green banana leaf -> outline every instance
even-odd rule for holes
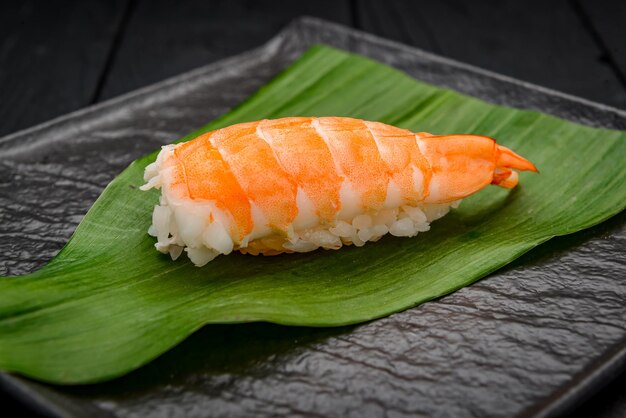
[[[89,211],[66,246],[46,267],[30,275],[0,278],[0,369],[17,372],[44,381],[66,384],[98,382],[128,373],[162,354],[205,324],[265,321],[288,325],[333,326],[357,323],[393,313],[449,293],[479,279],[554,236],[572,233],[600,222],[624,209],[626,193],[626,133],[582,126],[539,113],[501,107],[417,81],[400,72],[372,60],[318,45],[233,111],[181,140],[188,140],[202,132],[240,122],[295,115],[334,115],[376,120],[417,131],[438,133],[477,133],[491,136],[537,164],[542,174],[521,173],[520,186],[512,190],[490,187],[465,200],[459,209],[433,224],[431,231],[412,239],[389,237],[363,247],[270,257],[256,257],[238,254],[219,257],[203,268],[196,268],[186,259],[174,262],[154,249],[154,239],[146,234],[159,192],[140,192],[144,167],[155,159],[156,152],[135,161],[110,184]]]

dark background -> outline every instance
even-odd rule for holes
[[[16,131],[262,44],[293,19],[304,14],[320,17],[501,73],[622,109],[626,109],[626,1],[592,0],[465,1],[461,0],[326,0],[322,1],[216,0],[208,1],[116,0],[93,2],[75,0],[35,1],[3,0],[0,4],[0,136]],[[575,416],[626,417],[626,376],[625,372],[579,408]],[[26,417],[34,413],[5,394],[0,393],[0,412],[14,408]]]

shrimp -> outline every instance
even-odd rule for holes
[[[289,117],[238,124],[206,133],[188,142],[163,147],[155,162],[146,167],[142,190],[161,189],[160,203],[154,209],[149,233],[157,238],[156,249],[176,259],[184,250],[195,265],[202,266],[220,254],[228,254],[234,250],[242,253],[272,255],[293,252],[308,252],[318,248],[337,249],[350,244],[361,246],[389,233],[396,236],[414,236],[429,229],[431,222],[443,216],[464,198],[491,184],[512,189],[518,182],[517,170],[538,171],[532,163],[486,136],[457,134],[440,136],[422,132],[416,133],[382,123],[344,117]]]

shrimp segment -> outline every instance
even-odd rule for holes
[[[341,177],[336,173],[332,156],[326,144],[311,124],[314,118],[297,118],[293,117],[276,120],[264,120],[257,126],[260,133],[273,150],[285,171],[291,175],[314,205],[317,216],[322,220],[332,220],[341,207],[339,195],[342,181]]]
[[[172,178],[170,187],[179,199],[189,199],[195,201],[203,201],[214,202],[218,208],[230,214],[233,220],[230,230],[235,241],[241,241],[253,228],[250,204],[247,196],[222,158],[217,149],[212,146],[208,139],[211,133],[200,136],[193,141],[182,144],[174,149],[174,157],[168,161],[171,168],[171,174]]]
[[[335,161],[353,189],[360,198],[362,208],[381,209],[385,201],[390,174],[389,169],[381,157],[374,139],[362,120],[349,118],[327,117],[317,118],[314,123],[317,127],[319,134],[325,139]]]
[[[463,198],[491,184],[506,188],[516,187],[518,180],[517,170],[538,171],[532,163],[486,136],[460,134],[437,136],[423,132],[415,133],[380,123],[340,117],[295,117],[238,124],[205,134],[189,142],[164,147],[154,163],[145,168],[146,183],[141,189],[162,188],[161,204],[155,207],[150,234],[157,237],[156,249],[177,258],[184,248],[194,265],[204,265],[218,255],[237,250],[243,253],[273,255],[285,252],[307,252],[319,248],[334,249],[353,244],[359,246],[388,234],[410,237],[429,230],[431,222],[443,216]]]
[[[272,148],[257,133],[257,126],[259,122],[251,122],[231,126],[214,132],[209,138],[212,145],[218,150],[250,200],[257,205],[267,221],[267,226],[277,232],[286,233],[291,223],[297,215],[296,199],[297,185],[288,173],[284,171],[275,157]],[[199,180],[194,178],[187,181],[192,182]]]
[[[415,205],[428,194],[428,185],[430,181],[430,172],[428,164],[418,148],[415,134],[410,131],[377,122],[364,122],[375,140],[381,156],[389,168],[393,182],[400,188],[403,203]]]

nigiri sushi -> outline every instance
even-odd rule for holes
[[[289,117],[280,119],[241,123],[206,133],[188,142],[164,146],[153,163],[146,167],[142,190],[161,189],[160,204],[155,206],[148,234],[157,238],[156,249],[175,260],[185,251],[194,265],[203,266],[220,254],[238,251],[255,255],[313,251],[319,248],[336,249],[352,244],[359,246],[388,234],[401,237],[410,237],[429,230],[431,222],[443,216],[463,199],[490,184],[512,189],[518,182],[518,173],[511,169],[537,171],[533,164],[489,137],[477,135],[451,135],[437,136],[422,132],[416,133],[382,123],[344,117]]]

